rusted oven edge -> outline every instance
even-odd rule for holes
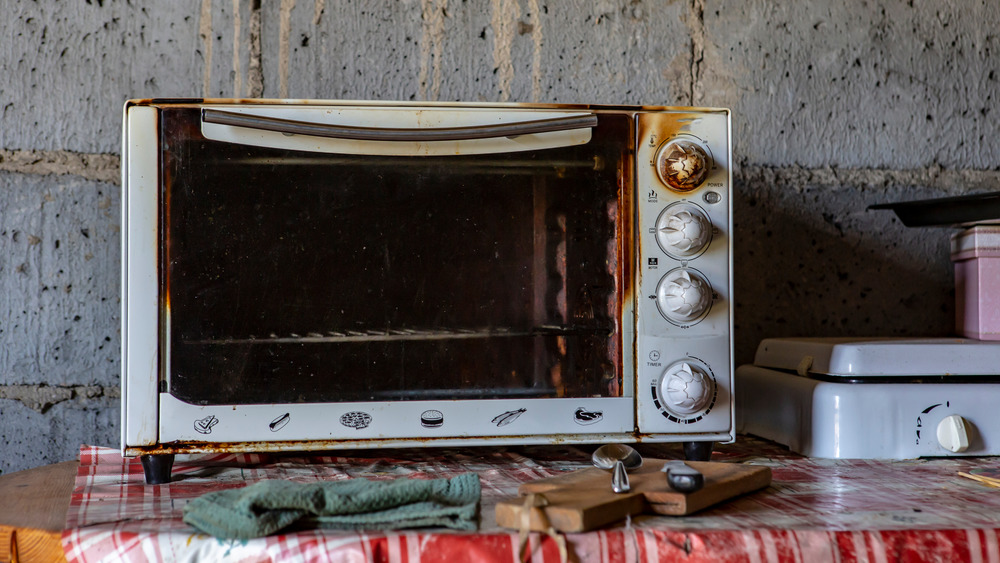
[[[236,453],[280,453],[313,452],[398,448],[403,449],[434,447],[448,448],[467,447],[532,446],[577,444],[582,445],[612,443],[677,443],[695,441],[730,443],[734,440],[731,435],[724,433],[677,435],[647,434],[565,435],[539,436],[535,435],[478,437],[466,438],[446,438],[347,440],[321,440],[274,442],[173,442],[141,447],[130,446],[123,449],[124,457],[134,457],[142,455]]]
[[[120,160],[120,223],[121,227],[119,247],[120,251],[120,280],[127,280],[128,264],[127,224],[129,196],[128,198],[129,143],[128,110],[134,105],[130,99],[123,104],[122,113],[121,151]],[[122,401],[119,416],[119,428],[120,446],[123,452],[127,442],[127,406],[124,399],[129,391],[129,385],[126,376],[126,351],[128,347],[128,328],[127,315],[128,289],[126,283],[120,283],[120,300],[119,304],[120,326],[120,343],[119,356],[121,373],[120,382],[120,394]]]
[[[159,160],[158,151],[151,151],[149,147],[158,145],[159,122],[157,108],[139,107],[125,103],[123,125],[122,198],[122,301],[121,308],[122,342],[121,351],[122,387],[121,432],[123,449],[128,444],[156,444],[158,420],[148,414],[157,412],[157,395],[160,375],[157,330],[160,322],[149,322],[159,317],[158,236],[158,216]]]
[[[619,343],[621,388],[623,396],[632,397],[633,413],[638,406],[636,402],[636,355],[637,351],[636,324],[636,294],[635,285],[637,273],[636,268],[637,199],[639,191],[635,184],[636,158],[637,112],[631,112],[630,117],[629,145],[623,148],[619,164],[619,208],[618,217],[621,222],[619,226],[616,265],[617,274],[616,281],[619,285],[618,299],[619,321],[618,331],[621,339]]]
[[[730,376],[729,380],[731,401],[729,405],[731,424],[731,433],[733,437],[730,442],[735,441],[736,414],[735,409],[736,398],[735,331],[735,306],[729,306],[729,324],[730,340],[729,344],[730,370]],[[735,188],[733,182],[734,169],[736,165],[733,156],[732,114],[728,108],[725,112],[727,124],[728,168],[728,197],[732,203]],[[735,304],[734,283],[734,238],[731,233],[728,243],[729,269],[731,273],[728,282],[729,286],[728,290],[731,303]],[[734,222],[733,211],[734,205],[730,203],[728,212],[730,229],[734,231]]]

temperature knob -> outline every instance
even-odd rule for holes
[[[665,401],[667,409],[679,415],[686,416],[699,412],[711,405],[715,391],[715,385],[713,380],[703,368],[690,361],[679,361],[667,368],[662,377],[660,383],[659,396]]]
[[[668,254],[681,257],[689,257],[699,254],[711,242],[712,230],[711,221],[699,207],[690,203],[678,203],[668,207],[661,213],[656,222],[656,240],[663,251]]]
[[[937,427],[937,439],[939,444],[945,449],[954,453],[960,453],[965,451],[969,446],[969,439],[968,430],[965,419],[959,415],[950,415],[941,420]]]
[[[687,268],[678,268],[666,274],[657,285],[656,300],[660,312],[669,320],[679,323],[687,323],[698,319],[707,313],[712,301],[712,289],[707,280],[694,270]]]
[[[686,192],[695,189],[703,183],[708,173],[710,166],[710,160],[704,148],[694,142],[687,140],[674,140],[661,147],[657,154],[656,161],[656,171],[661,181],[675,191]]]

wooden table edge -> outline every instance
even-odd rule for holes
[[[35,561],[65,561],[61,540],[79,463],[73,460],[20,471],[0,476],[0,503],[4,508],[0,513],[0,561],[17,561],[25,563]]]

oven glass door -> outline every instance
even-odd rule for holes
[[[358,420],[353,429],[363,429],[374,414],[366,405],[416,404],[424,427],[433,427],[449,402],[503,401],[483,415],[498,429],[524,412],[524,406],[538,399],[573,399],[578,426],[604,416],[594,399],[629,399],[623,372],[623,285],[630,259],[621,257],[628,235],[631,117],[626,114],[586,114],[593,122],[562,133],[485,132],[458,139],[421,138],[418,129],[433,114],[433,134],[463,136],[465,129],[448,121],[491,123],[499,111],[400,110],[381,120],[415,125],[396,129],[397,139],[369,127],[351,129],[372,136],[343,140],[341,132],[304,130],[322,114],[325,124],[337,118],[337,111],[301,110],[290,120],[282,107],[256,113],[265,119],[226,122],[241,112],[171,105],[160,109],[160,243],[161,388],[175,401],[196,407],[270,405],[267,420],[278,423],[290,406],[343,404]],[[563,118],[507,110],[500,121],[543,123]],[[341,112],[363,122],[377,111]],[[618,424],[626,430],[632,426],[627,411]]]

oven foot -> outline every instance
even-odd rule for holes
[[[714,444],[711,440],[706,442],[683,442],[683,448],[686,461],[710,461]]]
[[[141,455],[140,458],[144,472],[146,484],[151,485],[169,483],[171,479],[171,472],[174,459],[174,454],[153,454],[151,455]]]

